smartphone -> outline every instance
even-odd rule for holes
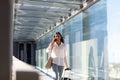
[[[53,40],[56,41],[57,41],[57,39]]]
[[[57,41],[57,39],[53,39],[55,40],[53,41]],[[55,38],[55,36],[53,37]]]

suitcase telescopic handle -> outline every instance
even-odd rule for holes
[[[67,70],[71,70],[71,68],[66,68],[65,71]]]

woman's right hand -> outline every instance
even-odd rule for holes
[[[56,39],[55,38],[53,35],[52,40],[51,42],[54,43]]]
[[[52,48],[53,46],[55,41],[55,37],[52,37],[51,44]]]

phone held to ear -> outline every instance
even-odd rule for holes
[[[53,39],[55,40],[53,41],[57,41],[57,39]],[[55,36],[53,37],[55,38]]]
[[[53,40],[56,41],[57,41],[57,39]]]

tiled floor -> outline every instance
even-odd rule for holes
[[[52,79],[44,74],[45,73],[41,73],[40,76],[40,80],[54,80]]]

